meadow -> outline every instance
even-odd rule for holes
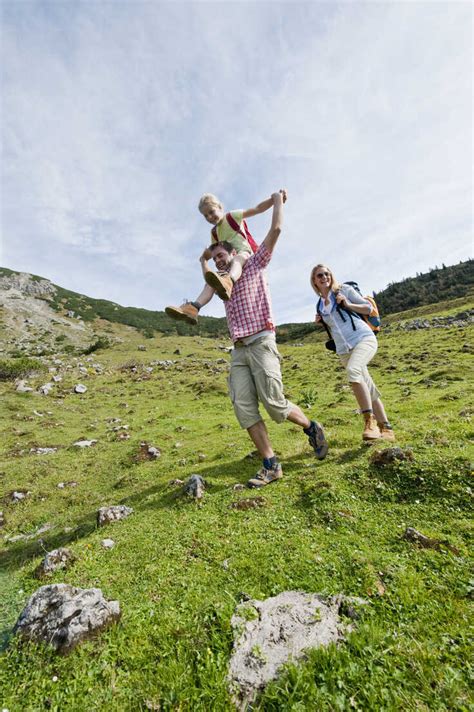
[[[289,590],[358,596],[370,601],[342,645],[310,651],[302,663],[287,666],[252,707],[258,711],[474,710],[470,689],[472,650],[468,624],[474,589],[468,554],[472,530],[473,383],[469,376],[474,346],[473,327],[401,331],[392,316],[390,330],[379,337],[379,351],[370,370],[383,395],[400,447],[412,449],[413,460],[380,468],[370,462],[374,451],[389,446],[381,441],[370,447],[361,442],[361,419],[336,357],[324,349],[322,337],[315,333],[280,345],[286,395],[325,426],[331,449],[325,462],[317,462],[300,429],[290,424],[275,425],[266,418],[273,443],[283,465],[284,478],[261,491],[267,506],[241,511],[230,505],[256,493],[233,488],[244,483],[260,468],[249,439],[234,418],[226,387],[230,341],[195,336],[159,335],[146,339],[136,330],[123,326],[122,342],[87,355],[63,354],[43,358],[44,371],[27,379],[34,388],[51,379],[50,367],[63,377],[47,395],[16,392],[12,381],[0,382],[2,404],[0,477],[5,524],[2,529],[0,596],[1,614],[0,701],[9,712],[49,710],[75,712],[106,708],[112,712],[144,710],[215,711],[233,710],[225,678],[233,641],[230,620],[237,604],[247,597],[261,599]],[[69,546],[78,558],[72,567],[47,581],[101,588],[106,598],[120,601],[122,620],[63,658],[44,645],[19,642],[10,632],[27,600],[40,584],[33,572],[45,553],[59,546]],[[134,508],[133,515],[104,529],[96,527],[96,513],[100,506],[123,503]],[[185,495],[172,480],[187,479],[194,472],[205,478],[206,492],[200,504]],[[437,549],[420,548],[402,537],[408,526],[447,544]],[[424,313],[445,315],[474,305],[461,298],[456,305],[425,308]],[[139,456],[142,441],[160,448],[161,458],[150,462]],[[80,439],[97,439],[94,447],[79,449],[73,444]],[[111,536],[116,547],[106,551],[99,542]],[[30,494],[12,503],[11,492],[22,490]],[[72,392],[77,382],[88,386],[84,395]],[[58,448],[45,456],[34,451],[45,447]]]

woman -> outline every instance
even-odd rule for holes
[[[375,335],[361,315],[369,315],[372,309],[371,304],[360,295],[354,288],[347,284],[338,284],[329,268],[319,263],[311,272],[311,285],[320,298],[317,305],[316,323],[324,323],[329,329],[338,355],[342,364],[345,368],[353,391],[364,419],[364,428],[362,436],[363,440],[373,440],[381,438],[394,442],[395,436],[387,417],[378,391],[367,369],[367,365],[376,353],[378,345]]]

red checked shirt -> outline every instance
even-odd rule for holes
[[[233,343],[237,340],[254,334],[264,330],[275,330],[272,312],[270,292],[267,284],[264,270],[270,261],[272,255],[262,243],[255,254],[247,260],[241,276],[234,284],[230,300],[224,302],[228,326]]]

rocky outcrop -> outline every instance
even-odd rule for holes
[[[31,597],[14,626],[14,633],[27,640],[46,643],[62,654],[68,653],[79,643],[95,634],[120,618],[120,607],[118,601],[106,601],[100,589],[81,589],[63,583],[41,586]]]

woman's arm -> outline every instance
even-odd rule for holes
[[[345,287],[337,292],[336,299],[337,303],[343,307],[360,314],[369,315],[372,310],[372,305],[362,297],[351,287]]]

